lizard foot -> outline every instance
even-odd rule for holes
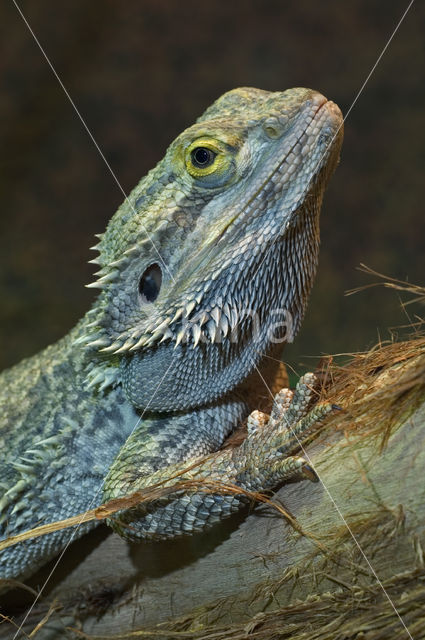
[[[241,469],[237,474],[237,483],[253,490],[262,490],[274,487],[291,479],[308,479],[314,482],[318,481],[317,475],[309,461],[296,454],[307,440],[320,428],[325,417],[339,407],[329,404],[320,404],[309,410],[316,393],[317,379],[313,373],[307,373],[299,381],[294,391],[283,389],[275,396],[270,416],[258,411],[251,412],[247,422],[248,436],[242,445],[234,452],[233,459],[236,468]]]

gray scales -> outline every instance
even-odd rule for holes
[[[313,397],[314,375],[306,374],[294,393],[284,388],[276,397],[271,417],[253,411],[243,393],[244,383],[269,355],[296,334],[303,316],[317,266],[319,246],[319,216],[324,190],[337,164],[342,140],[342,116],[337,106],[316,91],[300,88],[272,93],[248,87],[227,92],[171,144],[162,161],[142,179],[110,221],[96,248],[99,252],[96,287],[101,291],[91,309],[65,338],[0,375],[0,539],[64,518],[170,477],[197,461],[196,478],[236,484],[245,490],[265,491],[293,477],[315,479],[314,471],[298,453],[299,443],[311,435],[332,408],[322,404],[307,412]],[[248,501],[244,495],[196,492],[174,493],[166,499],[120,512],[108,521],[117,532],[131,540],[164,539],[204,529],[237,510]],[[27,577],[63,548],[71,535],[67,529],[12,546],[0,553],[0,577]],[[249,434],[239,446],[221,449],[226,438],[245,419]],[[86,522],[75,532],[78,538],[96,524]]]

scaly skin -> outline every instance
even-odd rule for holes
[[[250,412],[241,392],[246,379],[278,341],[290,341],[300,325],[316,269],[319,243],[319,213],[324,190],[337,163],[342,138],[340,109],[313,90],[297,89],[276,93],[244,88],[225,94],[171,144],[163,160],[140,182],[114,216],[99,243],[99,279],[92,285],[102,289],[91,310],[63,340],[2,374],[0,381],[0,488],[0,537],[6,537],[41,524],[62,519],[112,498],[165,479],[198,459],[197,477],[234,483],[245,489],[262,490],[272,488],[294,475],[314,479],[313,471],[294,453],[331,408],[319,407],[304,418],[311,396],[312,377],[302,379],[292,400],[288,389],[278,396],[271,418],[255,413],[248,419],[248,437],[239,448],[219,450],[225,439]],[[164,501],[120,513],[110,524],[122,535],[133,538],[165,538],[202,529],[230,514],[244,502],[244,496],[192,493],[172,495]],[[65,530],[11,547],[0,555],[0,577],[28,576],[64,546],[71,534]],[[77,537],[95,525],[87,524],[77,529]]]

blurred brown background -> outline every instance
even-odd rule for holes
[[[201,2],[193,0],[111,0],[25,1],[18,2],[126,192],[161,158],[170,141],[224,91],[243,85],[278,91],[295,85],[317,88],[347,111],[408,3],[404,0],[325,1],[239,0]],[[1,199],[0,244],[0,368],[6,367],[62,336],[88,308],[94,295],[82,285],[92,280],[89,247],[123,199],[120,192],[11,1],[3,0],[0,9],[0,179]],[[322,248],[319,272],[303,328],[294,345],[286,349],[285,358],[292,365],[313,363],[303,356],[362,349],[390,336],[386,328],[409,323],[394,292],[375,288],[347,298],[343,291],[374,280],[355,269],[362,262],[386,274],[423,284],[425,224],[423,216],[425,19],[424,4],[416,1],[347,120],[342,160],[327,194],[322,215]]]

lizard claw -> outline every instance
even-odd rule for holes
[[[252,412],[248,419],[248,437],[240,448],[241,459],[238,464],[246,481],[255,490],[267,489],[293,478],[307,479],[317,483],[319,479],[311,464],[301,457],[296,455],[308,438],[318,431],[325,417],[340,407],[330,404],[320,404],[310,408],[316,392],[317,377],[312,373],[308,373],[301,377],[294,391],[285,388],[276,394],[270,416],[258,411]]]
[[[315,483],[319,482],[320,480],[317,474],[311,465],[307,463],[305,463],[302,467],[302,471],[306,478]]]

